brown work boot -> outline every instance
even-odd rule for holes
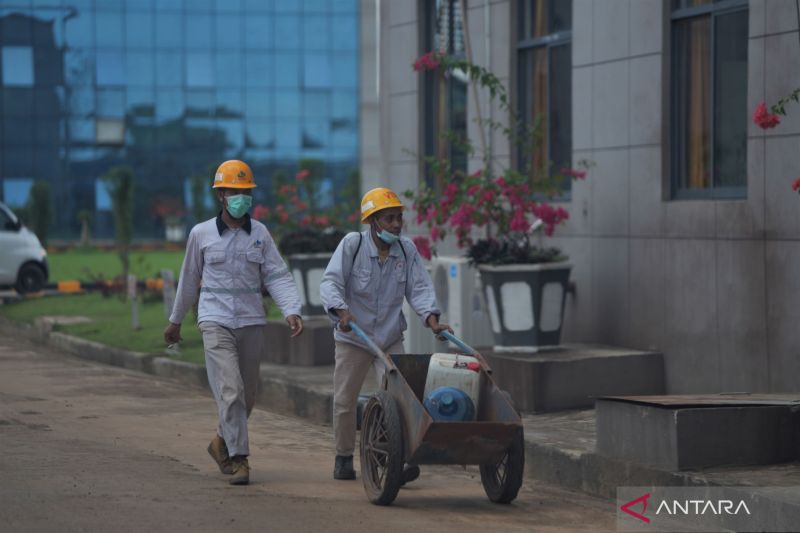
[[[228,482],[232,485],[247,485],[249,482],[249,474],[250,470],[247,458],[246,456],[235,456],[231,459],[233,468],[232,476]]]
[[[231,460],[228,454],[226,443],[218,434],[214,437],[208,446],[207,450],[208,452],[217,464],[221,472],[229,475],[233,473],[233,468]]]

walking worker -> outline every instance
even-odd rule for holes
[[[403,331],[407,328],[402,306],[404,297],[424,324],[436,334],[453,329],[438,322],[439,313],[432,281],[412,240],[401,236],[404,207],[397,195],[388,188],[377,188],[365,193],[361,203],[361,222],[370,225],[365,232],[347,234],[339,244],[324,273],[320,288],[321,301],[335,325],[334,411],[333,415],[336,451],[334,479],[344,480],[355,479],[353,456],[355,445],[357,398],[370,366],[374,366],[378,382],[382,381],[384,366],[348,325],[352,319],[386,353],[403,353]],[[402,482],[408,482],[419,477],[419,467],[406,464]]]
[[[296,285],[269,232],[263,224],[249,217],[248,212],[252,202],[252,189],[256,186],[251,169],[243,161],[231,160],[220,164],[212,185],[223,208],[216,217],[196,225],[190,232],[173,309],[164,336],[166,343],[179,343],[181,323],[199,297],[197,319],[202,335],[209,384],[217,404],[219,419],[217,432],[207,449],[222,473],[231,475],[230,484],[245,485],[249,483],[249,449],[247,421],[255,402],[261,356],[265,346],[264,327],[266,320],[262,299],[262,288],[266,289],[282,312],[291,328],[291,336],[296,337],[304,330],[300,314],[301,304]]]

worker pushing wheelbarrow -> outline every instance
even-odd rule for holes
[[[402,482],[403,464],[479,464],[482,484],[489,499],[497,503],[509,503],[515,499],[521,486],[524,468],[524,443],[522,422],[507,393],[499,389],[492,378],[490,367],[478,352],[447,332],[440,334],[479,361],[480,402],[475,407],[474,421],[437,421],[423,404],[427,400],[423,397],[429,370],[432,354],[387,354],[368,338],[357,324],[350,322],[350,326],[372,350],[386,367],[379,390],[366,404],[361,428],[360,451],[362,479],[368,498],[377,505],[389,505],[395,499]]]

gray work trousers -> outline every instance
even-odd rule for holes
[[[202,333],[208,379],[210,387],[217,404],[219,420],[218,433],[225,441],[230,456],[241,455],[245,456],[249,455],[247,420],[254,406],[259,382],[260,361],[265,345],[265,331],[262,325],[251,326],[235,329],[230,329],[213,322],[202,322],[198,325]]]
[[[337,455],[349,456],[353,454],[355,446],[356,418],[358,395],[371,365],[375,369],[377,380],[380,385],[382,380],[385,366],[378,358],[370,352],[353,344],[336,341],[335,348],[333,417],[336,451]],[[397,354],[404,353],[403,342],[399,341],[384,351],[388,354]]]

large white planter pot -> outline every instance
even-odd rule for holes
[[[326,315],[320,296],[320,285],[322,277],[332,255],[331,251],[326,253],[294,254],[287,256],[289,268],[299,289],[302,305],[302,316],[315,316]]]
[[[487,308],[495,341],[495,351],[534,351],[547,347],[558,346],[560,342],[565,300],[572,265],[565,262],[556,263],[518,264],[497,266],[479,265]]]

